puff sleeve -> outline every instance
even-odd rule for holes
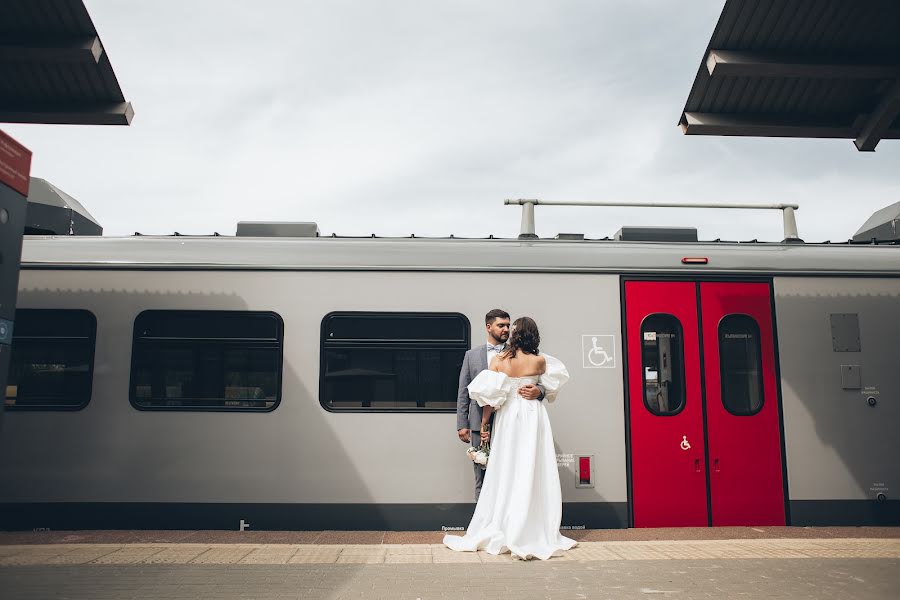
[[[556,398],[560,387],[569,380],[569,374],[564,364],[558,359],[549,355],[541,353],[545,360],[546,366],[545,371],[540,377],[538,383],[544,388],[545,398],[548,402],[553,402]]]
[[[467,387],[470,398],[474,399],[481,407],[490,406],[494,408],[499,408],[507,399],[512,385],[508,377],[504,374],[499,372],[487,370],[482,370]]]

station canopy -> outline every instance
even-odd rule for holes
[[[129,125],[133,115],[131,104],[126,101],[97,32],[82,0],[0,0],[0,123],[35,123],[101,125]]]
[[[873,151],[881,139],[900,139],[900,0],[727,0],[709,43],[681,115],[680,126],[689,135],[831,138],[852,139],[860,151]]]
[[[30,182],[24,231],[25,235],[88,235],[97,236],[102,235],[103,228],[92,215],[77,200],[44,179],[31,177]]]
[[[878,241],[892,241],[896,242],[900,241],[900,201],[882,209],[873,214],[854,235],[853,240],[855,241],[868,242],[873,240]]]

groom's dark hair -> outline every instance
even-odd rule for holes
[[[501,309],[493,309],[485,315],[485,324],[489,325],[496,319],[501,318],[506,319],[510,319],[510,315],[506,312]]]

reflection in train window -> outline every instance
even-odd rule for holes
[[[642,374],[645,406],[653,413],[661,416],[677,414],[683,408],[685,399],[684,369],[683,362],[683,339],[681,325],[674,316],[666,314],[655,314],[647,317],[641,325]]]
[[[718,330],[720,360],[721,394],[724,407],[733,414],[741,416],[753,415],[761,410],[763,402],[763,389],[760,338],[759,326],[751,316],[740,314],[732,314],[724,317],[720,322]]]
[[[269,312],[211,311],[152,311],[143,312],[135,318],[130,399],[135,408],[146,410],[266,411],[274,409],[280,402],[283,324],[279,315]]]
[[[15,318],[9,371],[5,396],[6,410],[77,410],[87,406],[91,396],[93,361],[96,333],[96,320],[93,314],[85,310],[39,309],[18,309]]]
[[[413,412],[455,412],[460,369],[465,353],[469,348],[470,326],[466,316],[456,313],[377,313],[346,312],[329,314],[322,320],[322,346],[320,380],[320,402],[327,410]]]

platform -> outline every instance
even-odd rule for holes
[[[0,595],[6,600],[32,598],[379,598],[646,598],[649,594],[680,598],[769,597],[792,598],[900,598],[900,528],[704,528],[576,531],[566,532],[579,539],[578,547],[550,561],[525,561],[482,553],[455,553],[440,545],[441,532],[341,532],[105,531],[0,533]]]

